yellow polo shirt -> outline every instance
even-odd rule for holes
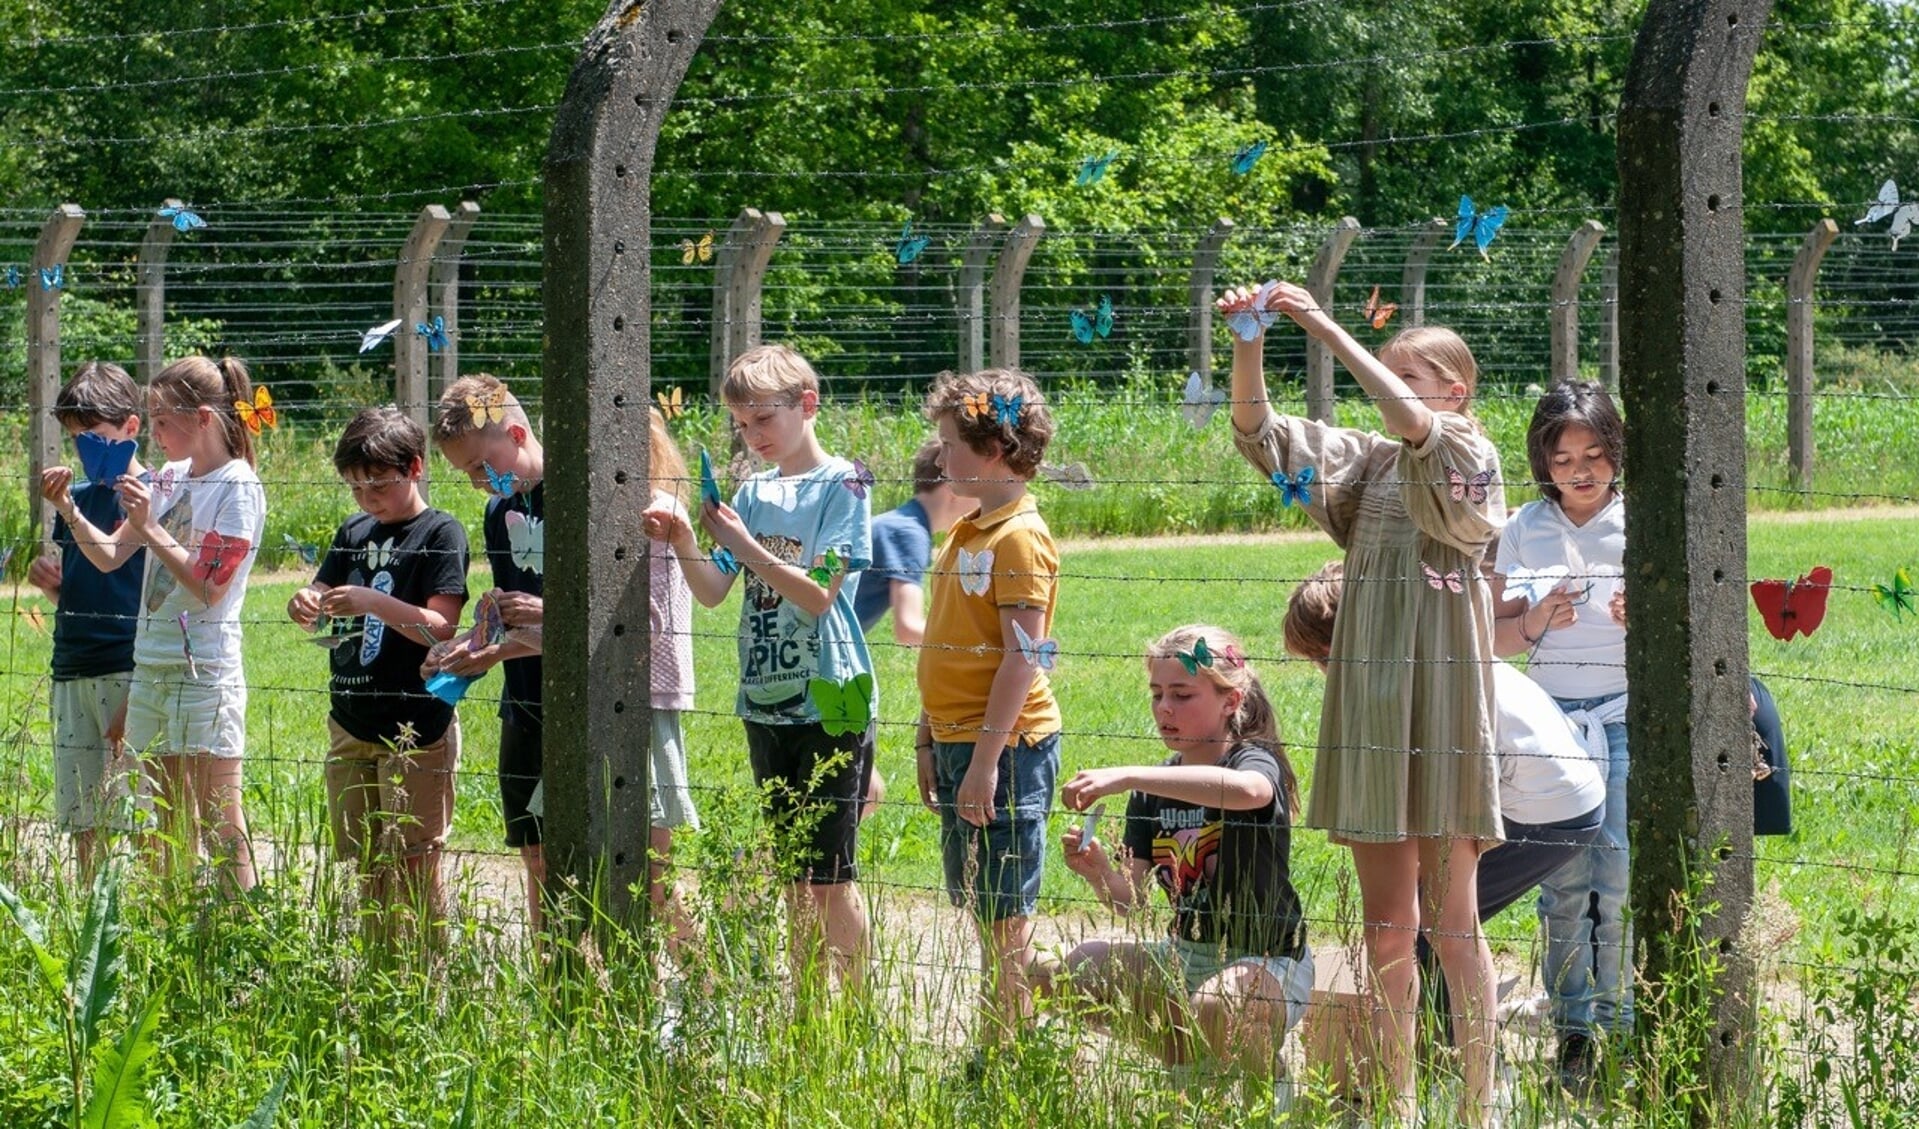
[[[929,610],[917,671],[920,695],[935,740],[956,743],[976,741],[984,721],[991,686],[1005,652],[1000,617],[1002,607],[1043,607],[1045,636],[1051,633],[1057,589],[1059,559],[1056,545],[1030,494],[991,512],[962,518],[953,526],[934,565],[928,590]],[[1023,739],[1036,741],[1061,731],[1061,716],[1046,671],[1036,673],[1014,730]]]

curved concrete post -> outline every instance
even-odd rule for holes
[[[732,360],[761,341],[763,318],[763,281],[775,246],[782,237],[786,224],[781,213],[744,208],[731,226],[715,255],[715,266],[710,373],[710,393],[717,402],[721,383]]]
[[[1399,303],[1407,328],[1425,324],[1428,266],[1434,253],[1444,245],[1453,225],[1449,221],[1434,218],[1420,228],[1411,245],[1403,268]]]
[[[1618,388],[1619,368],[1618,339],[1618,300],[1619,278],[1618,250],[1616,244],[1608,255],[1602,268],[1601,298],[1602,316],[1599,349],[1599,380],[1607,390],[1616,394]]]
[[[1819,266],[1839,231],[1836,222],[1828,217],[1817,222],[1807,233],[1788,273],[1787,333],[1788,441],[1791,476],[1796,489],[1809,489],[1813,482],[1815,450],[1813,427],[1815,381],[1814,332],[1814,286]]]
[[[463,201],[451,212],[450,221],[434,252],[429,283],[429,304],[432,312],[443,319],[447,340],[446,346],[437,354],[429,353],[429,399],[436,402],[440,394],[459,377],[459,355],[460,274],[464,245],[481,212],[480,205],[473,201]]]
[[[1188,365],[1190,370],[1198,372],[1210,387],[1213,361],[1212,331],[1217,263],[1223,245],[1236,226],[1230,218],[1220,217],[1204,232],[1195,250],[1189,290]]]
[[[1343,260],[1361,229],[1355,217],[1347,216],[1340,219],[1322,244],[1308,272],[1305,287],[1323,309],[1331,309],[1332,296],[1337,276]],[[1333,373],[1334,360],[1330,349],[1316,340],[1307,341],[1306,400],[1309,418],[1330,423],[1334,420],[1335,404]]]
[[[957,371],[964,373],[975,372],[985,367],[986,306],[985,301],[985,265],[999,246],[1008,225],[1002,214],[991,213],[972,232],[963,253],[956,295],[958,314],[958,346]]]
[[[41,270],[64,266],[86,217],[80,206],[62,203],[42,226],[24,284],[27,290],[27,366],[29,421],[29,487],[33,500],[29,524],[29,536],[51,532],[54,513],[51,504],[39,498],[38,485],[41,471],[61,461],[60,441],[64,431],[51,412],[61,386],[60,299],[65,286],[48,286],[42,281]]]
[[[1004,236],[991,283],[990,362],[996,368],[1018,368],[1020,356],[1020,300],[1023,278],[1032,254],[1045,230],[1045,224],[1039,215],[1028,213]]]
[[[431,405],[428,394],[428,358],[431,351],[428,339],[418,332],[417,325],[430,321],[427,283],[437,245],[449,226],[450,215],[442,205],[423,206],[397,260],[393,293],[393,316],[403,323],[394,336],[395,402],[427,432],[431,433]],[[431,462],[422,467],[421,490],[423,497],[429,491],[428,473]],[[451,326],[445,329],[450,343]]]
[[[150,220],[139,251],[136,285],[136,379],[144,384],[152,381],[164,365],[165,320],[164,315],[165,285],[167,259],[176,229],[171,219],[156,213]],[[161,207],[171,209],[184,207],[183,202],[175,198],[166,198]]]
[[[1588,218],[1575,230],[1561,254],[1552,285],[1552,304],[1549,317],[1551,347],[1550,374],[1553,381],[1576,380],[1579,374],[1578,331],[1578,301],[1581,278],[1605,231],[1604,225]]]

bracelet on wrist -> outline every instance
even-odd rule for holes
[[[1526,616],[1523,612],[1518,621],[1518,628],[1523,640],[1529,645],[1536,645],[1545,632],[1542,631],[1541,636],[1536,637],[1528,633],[1526,629]]]

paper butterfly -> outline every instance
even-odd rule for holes
[[[1276,288],[1276,282],[1270,281],[1261,286],[1250,300],[1246,308],[1227,311],[1226,319],[1229,330],[1240,339],[1249,342],[1255,340],[1278,319],[1278,313],[1268,308],[1269,299]]]
[[[1919,203],[1902,202],[1895,180],[1889,179],[1882,185],[1875,202],[1869,207],[1865,216],[1854,222],[1858,225],[1873,223],[1890,216],[1893,220],[1888,229],[1892,250],[1896,251],[1900,241],[1910,233],[1915,220],[1919,218]]]
[[[1195,429],[1203,429],[1219,406],[1227,401],[1227,393],[1223,390],[1211,387],[1197,371],[1191,371],[1187,380],[1184,391],[1181,412],[1186,421]]]
[[[1118,150],[1110,150],[1102,156],[1089,156],[1081,159],[1075,179],[1076,186],[1083,187],[1098,183],[1106,174],[1111,164],[1118,156]]]
[[[975,555],[962,547],[958,549],[957,558],[960,585],[964,593],[972,595],[986,595],[991,585],[994,553],[991,549],[983,550]]]
[[[1455,238],[1449,250],[1457,247],[1470,236],[1482,258],[1488,258],[1487,249],[1509,216],[1508,206],[1502,205],[1483,211],[1478,210],[1469,195],[1461,195],[1455,227]]]
[[[1523,597],[1529,606],[1535,606],[1571,576],[1571,569],[1561,564],[1537,569],[1515,568],[1505,575],[1504,593],[1507,598]]]
[[[509,534],[510,552],[513,563],[519,567],[535,573],[543,573],[544,539],[544,524],[542,519],[525,514],[517,510],[510,510],[505,516],[505,523]]]
[[[992,412],[1001,427],[1018,427],[1023,411],[1023,394],[1016,394],[1011,397],[1006,397],[994,392],[989,399]]]
[[[1081,344],[1091,344],[1096,336],[1102,340],[1110,335],[1114,322],[1113,306],[1109,295],[1102,295],[1094,312],[1090,314],[1080,309],[1073,309],[1070,314],[1073,335]]]
[[[730,576],[739,572],[741,567],[729,549],[716,546],[712,552],[711,557],[712,563],[725,575]]]
[[[289,534],[283,533],[283,549],[296,555],[305,565],[312,566],[317,564],[319,550],[317,545],[299,542]]]
[[[721,505],[723,501],[710,456],[705,448],[700,449],[700,494],[702,503],[716,506]]]
[[[1196,638],[1192,651],[1176,651],[1174,656],[1188,673],[1196,675],[1201,667],[1211,668],[1214,664],[1214,657],[1204,636]]]
[[[855,458],[853,462],[854,471],[841,479],[841,484],[854,493],[856,497],[863,499],[868,498],[868,493],[876,484],[875,476],[861,459]]]
[[[335,618],[322,613],[316,617],[313,631],[308,637],[309,642],[330,650],[363,638],[364,631],[353,629],[354,618]]]
[[[1223,650],[1222,655],[1228,665],[1236,669],[1245,667],[1247,661],[1244,655],[1236,645],[1228,644]]]
[[[1260,140],[1237,148],[1231,160],[1231,170],[1235,175],[1244,176],[1250,173],[1255,166],[1268,150],[1268,141]]]
[[[358,351],[362,354],[371,350],[383,343],[404,324],[402,319],[395,319],[363,331],[361,344]]]
[[[683,265],[692,265],[695,261],[708,262],[713,258],[715,234],[710,230],[696,242],[691,239],[682,239],[679,244],[682,252],[681,261]]]
[[[176,231],[183,233],[196,229],[206,228],[207,224],[205,220],[185,206],[168,206],[160,208],[157,214],[162,218],[169,218]]]
[[[389,537],[383,542],[376,542],[369,540],[362,550],[363,560],[369,569],[376,571],[384,569],[395,560],[394,537]]]
[[[1796,581],[1769,579],[1754,581],[1750,586],[1751,595],[1769,632],[1780,641],[1790,641],[1796,634],[1811,635],[1823,621],[1834,572],[1827,566],[1817,566]]]
[[[474,626],[468,643],[469,651],[476,652],[487,646],[497,645],[506,639],[507,629],[497,600],[482,598],[475,610]]]
[[[1455,594],[1463,593],[1465,585],[1463,569],[1456,569],[1442,574],[1422,560],[1421,565],[1422,572],[1429,587],[1435,590],[1448,590]]]
[[[234,401],[234,408],[241,421],[250,432],[257,435],[261,433],[263,428],[277,428],[277,413],[274,407],[270,391],[263,385],[256,385],[253,390],[255,395],[251,402],[240,400]]]
[[[1050,482],[1070,491],[1081,491],[1093,489],[1096,483],[1083,461],[1064,466],[1042,463],[1039,469],[1040,475]]]
[[[49,267],[40,268],[38,272],[42,286],[43,291],[49,291],[63,287],[65,279],[65,269],[64,264],[56,264]]]
[[[489,491],[496,496],[509,497],[514,494],[518,476],[512,470],[496,471],[490,463],[484,462],[482,464],[487,478]]]
[[[6,269],[5,276],[5,284],[8,289],[16,289],[20,286],[21,280],[21,276],[19,270],[16,266],[9,265]]]
[[[182,610],[178,615],[177,620],[182,633],[182,653],[187,663],[190,678],[198,680],[197,667],[192,647],[187,612]]]
[[[1015,619],[1013,626],[1017,644],[1021,655],[1029,665],[1041,670],[1054,670],[1059,652],[1059,646],[1055,640],[1048,638],[1036,642]]]
[[[655,393],[663,417],[669,421],[677,418],[684,414],[685,409],[683,391],[681,387],[676,386],[668,391],[659,391]]]
[[[1081,828],[1080,850],[1084,850],[1097,841],[1096,834],[1097,825],[1104,807],[1104,801],[1100,801],[1087,811],[1083,817]]]
[[[871,725],[874,680],[872,674],[863,672],[844,682],[836,682],[820,678],[811,678],[808,683],[809,698],[819,713],[821,728],[829,735],[863,734]]]
[[[73,438],[86,480],[90,482],[111,485],[127,472],[138,446],[132,439],[110,440],[90,431],[80,431]]]
[[[435,697],[450,705],[457,705],[463,698],[473,679],[469,677],[457,675],[444,671],[438,671],[424,683],[424,689]]]
[[[464,401],[477,428],[504,421],[508,390],[504,384],[500,384],[485,392],[467,395]]]
[[[923,236],[912,236],[912,221],[908,220],[903,227],[895,249],[897,262],[901,265],[908,265],[917,260],[929,243],[931,237]]]
[[[1289,506],[1296,502],[1302,506],[1311,504],[1312,496],[1309,487],[1316,477],[1316,468],[1309,466],[1301,468],[1296,474],[1289,476],[1282,470],[1275,470],[1270,476],[1271,483],[1282,492],[1282,507]]]
[[[843,570],[844,562],[835,550],[829,549],[823,554],[822,563],[807,569],[807,575],[822,588],[829,587],[834,576]]]
[[[986,393],[966,393],[963,398],[965,411],[973,418],[985,418],[993,416],[992,398]]]
[[[1388,302],[1383,304],[1380,300],[1380,287],[1376,285],[1363,309],[1363,313],[1375,330],[1382,330],[1398,310],[1398,304]]]
[[[1875,584],[1873,588],[1874,600],[1898,620],[1908,613],[1919,614],[1915,612],[1914,591],[1908,570],[1902,567],[1895,571],[1890,584]]]
[[[1491,468],[1476,473],[1469,477],[1463,476],[1456,470],[1447,466],[1446,471],[1449,484],[1448,490],[1450,498],[1454,501],[1470,501],[1477,504],[1486,502],[1494,472]]]
[[[194,564],[194,576],[215,586],[225,585],[230,582],[239,566],[246,558],[251,547],[249,541],[239,537],[228,537],[210,529],[205,534]]]
[[[445,328],[443,316],[435,315],[430,322],[415,322],[415,333],[426,340],[430,352],[438,352],[447,347],[449,341]]]

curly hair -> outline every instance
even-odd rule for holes
[[[1030,480],[1037,474],[1056,427],[1041,392],[1030,376],[1012,369],[988,369],[969,374],[941,373],[924,401],[924,415],[933,424],[950,415],[963,442],[974,452],[983,456],[1001,454],[1010,473],[1023,480]]]

